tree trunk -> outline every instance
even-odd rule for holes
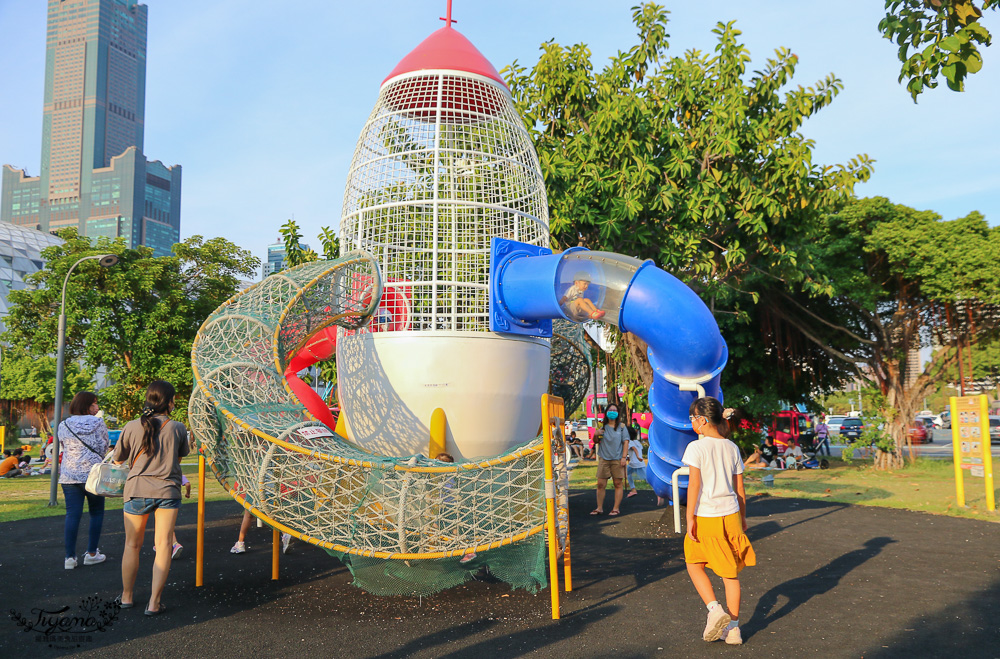
[[[898,446],[894,451],[883,451],[877,448],[874,463],[875,470],[893,471],[903,468],[904,462],[902,452]]]
[[[649,389],[653,382],[654,371],[649,363],[647,356],[648,345],[638,337],[631,333],[624,333],[622,336],[630,362],[639,376],[644,386]]]

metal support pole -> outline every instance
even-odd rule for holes
[[[279,576],[279,567],[280,545],[281,541],[279,529],[274,528],[272,534],[273,538],[272,559],[272,580],[278,580]]]
[[[541,401],[544,459],[544,478],[546,509],[546,525],[549,561],[549,570],[552,616],[553,620],[560,619],[560,614],[558,560],[558,543],[557,520],[555,502],[555,488],[552,449],[552,439],[551,424],[549,420],[549,395],[543,394]]]
[[[204,542],[205,520],[205,509],[206,495],[205,490],[206,480],[205,459],[204,455],[199,455],[198,491],[196,549],[196,587],[203,587],[204,579]]]
[[[61,420],[61,411],[63,400],[63,389],[66,319],[64,311],[65,303],[65,284],[63,290],[63,299],[58,324],[58,340],[56,372],[56,387],[54,405],[53,446],[53,456],[51,470],[49,507],[54,507],[58,505],[57,496],[57,486],[59,477],[60,455],[60,444],[58,430]],[[67,282],[69,277],[67,272]]]
[[[118,263],[118,257],[112,254],[85,256],[76,261],[67,271],[62,289],[59,321],[58,322],[58,340],[56,374],[56,389],[54,405],[53,446],[53,457],[50,481],[50,498],[48,506],[53,507],[57,506],[57,490],[59,466],[60,448],[58,429],[61,422],[61,411],[63,400],[63,391],[66,321],[65,313],[66,291],[69,279],[74,269],[82,262],[88,260],[99,260],[102,267],[110,267]]]

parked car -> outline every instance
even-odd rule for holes
[[[930,410],[925,409],[917,412],[915,416],[919,418],[927,417],[931,419],[935,427],[943,427],[943,422],[940,416],[934,413]]]
[[[841,427],[843,422],[846,417],[844,416],[828,416],[826,419],[826,423],[828,427],[830,436],[835,436],[840,434]]]
[[[927,443],[933,443],[934,439],[934,429],[941,426],[934,421],[934,417],[928,416],[916,416],[916,422],[921,423],[925,428],[927,435]]]
[[[989,415],[989,431],[991,444],[1000,444],[1000,416]]]
[[[840,428],[840,435],[848,439],[853,440],[859,439],[864,428],[862,419],[858,417],[847,417],[843,422]]]
[[[928,440],[928,429],[922,421],[918,420],[915,420],[910,423],[907,429],[907,437],[910,443],[915,445],[926,443]],[[933,425],[930,430],[933,431]]]

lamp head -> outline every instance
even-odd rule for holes
[[[114,254],[107,254],[99,257],[99,262],[101,266],[107,268],[115,265],[119,261],[119,257]]]

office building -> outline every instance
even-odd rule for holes
[[[180,236],[181,166],[166,167],[160,161],[148,161],[143,153],[146,61],[147,7],[132,0],[49,0],[40,175],[31,177],[23,170],[4,164],[0,194],[0,220],[50,233],[73,225],[86,237],[123,237],[129,246],[150,245],[158,256],[168,255]]]
[[[287,266],[285,262],[286,251],[284,243],[280,241],[267,246],[267,257],[262,266],[262,279],[270,275],[284,270]],[[310,249],[309,244],[301,244],[301,249],[305,251]]]
[[[30,287],[24,280],[30,275],[40,270],[45,266],[40,252],[47,247],[64,243],[64,241],[56,236],[25,227],[0,223],[0,332],[5,330],[4,319],[8,313],[7,297],[11,290],[21,290]]]

